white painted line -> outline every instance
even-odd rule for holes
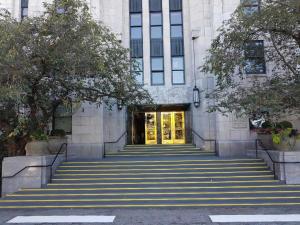
[[[36,223],[34,224],[43,223],[111,223],[115,220],[115,216],[18,216],[7,222],[8,223],[18,223],[16,224],[25,223]]]
[[[233,223],[237,222],[241,223],[252,222],[300,222],[300,214],[289,214],[285,215],[210,215],[210,219],[215,223]]]

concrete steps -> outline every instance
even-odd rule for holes
[[[286,185],[279,181],[274,179],[273,175],[263,160],[251,159],[220,159],[213,154],[209,156],[205,155],[193,155],[194,152],[202,152],[191,145],[177,145],[175,146],[127,146],[125,150],[113,156],[108,156],[104,161],[75,161],[62,163],[58,168],[52,182],[44,188],[38,189],[23,189],[0,200],[0,208],[32,209],[37,208],[151,208],[194,207],[218,207],[251,206],[283,206],[300,205],[300,185]],[[167,152],[181,152],[182,155],[169,156]],[[147,156],[150,152],[155,152],[155,155]]]

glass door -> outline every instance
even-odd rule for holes
[[[161,120],[162,138],[162,144],[173,144],[173,134],[172,130],[173,126],[172,120],[173,122],[173,117],[171,112],[162,112],[161,115]]]
[[[161,115],[161,120],[162,140],[162,144],[185,144],[185,123],[184,112],[162,112]]]
[[[146,144],[157,144],[157,126],[156,117],[156,113],[145,113],[145,130],[146,136],[145,134]]]
[[[174,121],[174,144],[185,144],[185,121],[184,112],[175,112],[173,113]]]

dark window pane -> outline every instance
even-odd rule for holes
[[[170,11],[181,11],[182,9],[182,0],[171,0],[169,1],[170,7]]]
[[[158,27],[151,27],[151,39],[162,39],[162,27],[160,26]]]
[[[158,11],[162,11],[162,0],[149,0],[149,7],[151,12]]]
[[[142,12],[142,0],[130,0],[130,12]]]
[[[151,61],[151,67],[152,71],[163,71],[164,69],[163,62],[163,58],[152,58]]]
[[[134,58],[142,58],[143,56],[143,43],[142,39],[138,39],[134,40],[131,40],[131,57]]]
[[[250,59],[246,60],[245,70],[246,74],[264,74],[266,73],[266,69],[265,62],[263,58],[258,58],[254,59]]]
[[[170,15],[171,25],[183,24],[182,23],[182,12],[171,12]]]
[[[160,13],[151,13],[151,25],[162,25],[162,14]]]
[[[248,7],[244,7],[243,10],[244,14],[249,15],[251,15],[259,11],[259,7],[257,6],[250,6]]]
[[[249,42],[245,44],[245,56],[248,57],[264,57],[264,42],[259,40],[257,41],[249,41]]]
[[[184,70],[184,58],[182,57],[172,57],[172,70]]]
[[[142,15],[140,14],[131,14],[130,17],[130,25],[133,26],[142,26]]]
[[[182,38],[171,38],[171,55],[174,56],[182,56],[184,55],[183,40]]]
[[[164,84],[164,80],[163,76],[164,78],[164,73],[162,72],[153,72],[152,75],[152,84],[156,85],[160,85]]]
[[[69,106],[59,105],[61,106],[58,106],[54,114],[54,129],[61,129],[65,131],[67,133],[71,133],[72,129],[72,109],[71,105]]]
[[[183,37],[182,26],[171,26],[171,36],[172,38],[176,38]]]
[[[259,5],[259,0],[241,0],[241,4],[243,4],[245,6]]]
[[[135,27],[131,28],[131,39],[142,39],[142,28],[140,27]]]
[[[21,7],[23,8],[27,8],[28,6],[28,0],[22,0],[21,3]]]
[[[151,56],[163,56],[163,40],[161,39],[152,39],[151,42]]]
[[[174,71],[172,72],[173,80],[173,84],[184,84],[184,71]]]

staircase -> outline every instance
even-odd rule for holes
[[[201,151],[190,145],[179,145],[175,146],[128,146],[121,153],[111,153],[102,161],[74,161],[61,164],[51,182],[46,188],[38,189],[23,189],[0,200],[0,208],[19,208],[23,209],[42,208],[147,208],[200,207],[215,207],[224,206],[228,207],[239,206],[281,206],[300,205],[300,185],[286,185],[273,179],[273,175],[263,160],[255,159],[221,159],[208,152]]]

